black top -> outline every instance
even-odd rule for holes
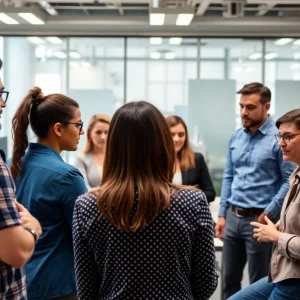
[[[215,267],[215,254],[213,238],[213,223],[209,208],[202,192],[191,190],[183,190],[172,196],[171,203],[168,209],[160,213],[156,219],[147,227],[134,233],[121,232],[102,217],[99,222],[99,216],[96,204],[96,197],[92,194],[85,194],[77,199],[75,206],[73,222],[75,269],[79,300],[86,300],[122,299],[135,300],[154,299],[179,300],[209,299],[216,289],[218,276]],[[138,204],[138,195],[135,200]]]
[[[214,201],[215,197],[215,191],[208,169],[206,163],[202,154],[200,153],[195,153],[195,167],[186,171],[182,171],[182,184],[185,185],[195,185],[205,193],[208,202],[210,202]]]

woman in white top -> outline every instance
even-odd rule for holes
[[[103,114],[96,114],[98,115],[93,115],[89,121],[87,132],[87,139],[85,147],[82,152],[77,153],[74,165],[79,169],[83,176],[88,190],[90,190],[99,186],[101,182],[102,176],[102,170],[105,156],[106,148],[107,136],[110,124],[110,119],[107,115]]]

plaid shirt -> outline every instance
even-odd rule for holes
[[[21,223],[18,212],[14,203],[15,197],[14,188],[14,184],[13,179],[8,168],[0,155],[0,230],[7,228],[12,226],[21,225]],[[0,299],[7,300],[26,300],[26,278],[25,273],[21,267],[21,269],[17,269],[4,263],[0,261]]]

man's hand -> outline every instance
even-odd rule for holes
[[[276,225],[273,224],[271,220],[270,221],[266,215],[265,217],[265,223],[268,225],[264,225],[258,222],[251,222],[250,224],[255,227],[257,227],[253,229],[254,235],[253,233],[253,237],[259,242],[278,242],[279,239],[282,233],[277,230]]]
[[[34,229],[38,236],[38,239],[42,234],[42,229],[40,224],[38,220],[32,216],[26,208],[21,204],[16,201],[16,206],[19,212],[19,213],[23,227],[26,227]]]
[[[219,217],[215,227],[215,232],[217,237],[222,241],[223,241],[224,232],[226,223],[226,221],[225,217]]]
[[[262,213],[258,216],[258,218],[257,222],[263,224],[267,224],[265,220],[265,218],[266,214],[264,212]]]

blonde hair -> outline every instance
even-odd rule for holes
[[[93,150],[93,143],[90,134],[95,124],[98,122],[106,123],[106,124],[110,125],[111,120],[110,117],[104,114],[96,114],[91,117],[88,124],[87,133],[86,135],[87,137],[86,143],[84,148],[83,151],[85,153],[89,152]]]
[[[185,123],[181,117],[173,115],[166,118],[166,120],[170,128],[177,125],[181,124],[184,128],[186,137],[185,142],[181,150],[177,153],[177,157],[180,163],[180,166],[182,171],[186,171],[190,169],[195,167],[195,156],[194,152],[190,149],[189,142],[188,132],[187,127]]]

